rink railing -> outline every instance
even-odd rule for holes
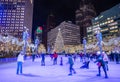
[[[0,63],[4,63],[13,62],[17,60],[17,58],[15,57],[13,58],[0,58]]]

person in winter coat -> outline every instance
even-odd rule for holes
[[[41,62],[41,66],[45,66],[45,53],[41,53],[41,59],[42,57]]]
[[[57,64],[57,62],[58,54],[55,52],[54,51],[53,58],[54,58],[53,61],[53,65]]]
[[[24,53],[25,52],[21,51],[17,58],[17,70],[16,74],[20,74],[18,73],[22,74],[23,73],[22,70],[22,65],[24,61]]]
[[[97,76],[101,76],[101,67],[102,67],[105,74],[105,78],[109,78],[108,77],[106,69],[105,62],[104,62],[102,54],[101,54],[99,50],[97,53],[97,58],[95,62],[96,63],[97,61],[98,68],[98,72]]]
[[[72,71],[75,75],[76,73],[76,72],[74,68],[73,67],[74,63],[73,60],[72,55],[69,54],[68,57],[69,71],[71,72],[67,75],[72,75]]]
[[[109,60],[107,54],[104,52],[102,52],[103,60],[105,62],[105,66],[107,71],[109,70],[108,66],[108,62]]]

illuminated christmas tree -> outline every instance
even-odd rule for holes
[[[62,52],[64,49],[64,43],[63,39],[60,28],[59,27],[58,32],[55,43],[54,48],[55,51],[58,52]]]

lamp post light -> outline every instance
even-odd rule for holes
[[[38,47],[40,42],[38,38],[39,37],[36,37],[34,45],[35,45],[35,53],[38,54]]]
[[[83,42],[84,54],[86,57],[86,46],[87,42],[85,36],[83,39]]]
[[[99,49],[101,54],[102,54],[102,33],[100,32],[100,28],[99,26],[96,30],[96,36],[98,44]]]
[[[29,29],[26,27],[24,27],[25,31],[23,33],[23,43],[24,43],[22,51],[23,51],[25,55],[26,52],[27,46],[28,41],[27,41],[29,36],[28,31]]]

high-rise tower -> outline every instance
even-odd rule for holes
[[[48,16],[47,23],[47,31],[49,31],[54,28],[55,28],[55,24],[56,26],[55,21],[55,17],[52,13]]]
[[[7,35],[9,34],[18,38],[21,38],[22,37],[23,29],[24,31],[24,26],[25,26],[29,29],[29,33],[31,34],[32,26],[32,22],[33,6],[33,0],[0,0],[0,33],[3,35]]]
[[[51,31],[51,29],[54,29],[56,25],[55,19],[55,15],[54,17],[53,13],[50,13],[50,15],[48,15],[47,22],[47,27],[46,25],[47,29],[45,32],[46,32],[45,35],[44,41],[45,39],[44,43],[45,41],[45,46],[51,46],[47,43],[48,37],[49,36],[47,36],[49,31]]]
[[[76,24],[79,25],[80,29],[80,34],[81,44],[82,42],[83,37],[86,37],[87,36],[87,32],[86,28],[92,25],[91,19],[96,16],[96,14],[95,10],[93,6],[90,2],[91,1],[86,0],[82,0],[80,4],[80,6],[78,10],[76,10]]]

